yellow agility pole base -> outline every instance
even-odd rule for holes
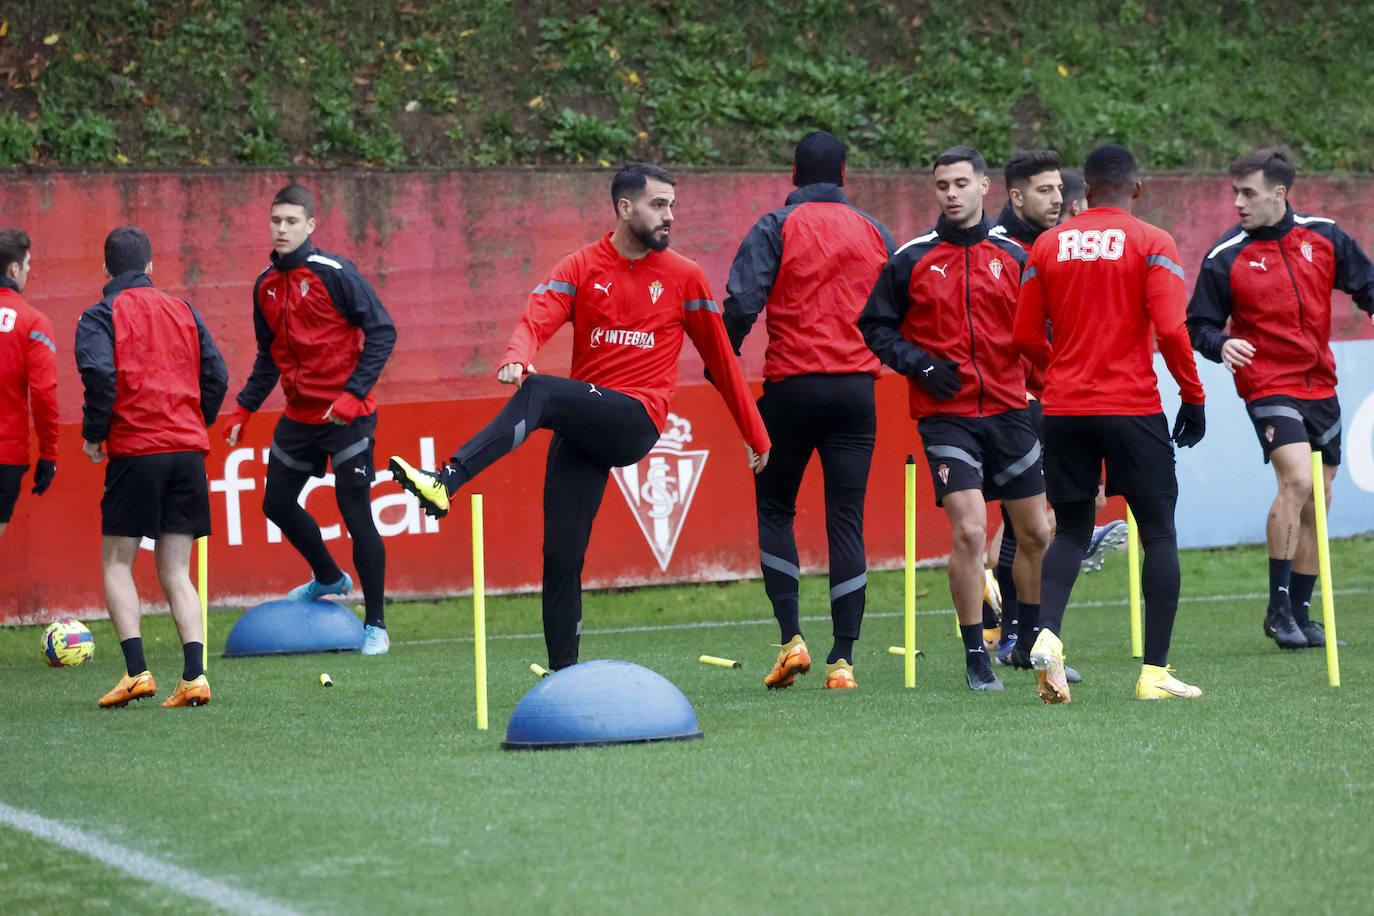
[[[201,610],[202,632],[202,670],[208,669],[208,647],[209,643],[208,622],[208,560],[207,553],[208,537],[202,536],[197,539],[197,587]]]
[[[1129,603],[1131,646],[1132,658],[1143,658],[1142,616],[1141,609],[1141,566],[1138,524],[1128,506],[1127,511],[1127,520],[1128,530],[1127,539]]]
[[[914,455],[908,455],[905,466],[905,566],[904,593],[905,597],[904,616],[904,682],[906,688],[915,688],[915,583],[916,543],[915,516],[916,484]]]
[[[1313,491],[1322,604],[1326,643],[1326,654],[1329,686],[1340,687],[1340,678],[1337,635],[1331,577],[1323,464],[1321,452],[1313,452],[1312,459]]]
[[[476,714],[478,730],[488,729],[487,679],[485,637],[484,574],[483,499],[482,494],[473,494],[471,498],[472,512],[474,640],[475,649]]]

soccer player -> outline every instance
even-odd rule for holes
[[[313,601],[325,595],[349,593],[353,579],[337,565],[323,541],[318,524],[297,500],[310,476],[324,477],[326,462],[332,467],[336,502],[352,543],[352,556],[364,596],[364,655],[387,654],[390,642],[384,618],[385,548],[372,516],[370,486],[375,477],[374,454],[377,408],[373,389],[394,346],[397,331],[371,285],[348,259],[316,248],[310,238],[316,226],[314,197],[306,187],[292,183],[276,193],[270,211],[271,264],[257,279],[253,292],[253,318],[258,350],[253,369],[223,427],[230,446],[238,443],[250,418],[280,380],[287,406],[275,429],[267,466],[263,510],[310,566],[313,578],[287,594],[288,600]]]
[[[1333,288],[1351,294],[1358,308],[1374,314],[1374,266],[1356,242],[1329,218],[1295,213],[1287,199],[1296,173],[1285,151],[1270,147],[1234,159],[1229,169],[1239,223],[1222,234],[1204,261],[1186,316],[1193,345],[1204,357],[1225,364],[1253,422],[1265,462],[1273,464],[1278,491],[1269,511],[1266,528],[1269,556],[1269,597],[1263,631],[1286,649],[1326,645],[1323,627],[1310,619],[1309,606],[1318,571],[1311,456],[1314,449],[1322,453],[1327,505],[1340,460],[1341,422],[1334,357],[1329,345]]]
[[[110,232],[104,244],[104,269],[108,280],[101,301],[83,312],[77,326],[75,354],[84,387],[83,452],[94,464],[108,460],[102,502],[102,568],[106,603],[126,661],[126,674],[98,703],[108,709],[156,694],[156,683],[146,665],[140,631],[140,600],[131,571],[143,537],[153,540],[156,571],[183,645],[184,663],[180,682],[163,707],[201,706],[212,698],[203,667],[204,638],[198,593],[188,573],[194,539],[210,534],[210,505],[204,458],[209,449],[208,428],[214,421],[227,391],[227,369],[207,328],[193,307],[151,285],[152,253],[148,236],[138,227],[124,226]]]
[[[50,487],[56,472],[58,429],[56,350],[51,320],[21,298],[31,271],[30,239],[22,230],[9,228],[0,230],[0,536],[6,529],[11,519],[30,460],[30,413],[39,438],[39,455],[31,492],[40,496]]]
[[[616,219],[612,232],[563,258],[533,290],[501,361],[497,379],[518,389],[493,420],[466,442],[438,473],[416,469],[397,456],[389,463],[397,482],[417,497],[427,514],[443,518],[457,489],[541,428],[552,430],[544,483],[543,620],[550,667],[557,670],[577,663],[581,620],[581,573],[590,531],[612,468],[637,463],[657,442],[676,383],[677,365],[685,334],[691,338],[749,447],[749,462],[755,473],[766,467],[770,442],[731,347],[701,266],[669,249],[675,195],[673,175],[655,164],[633,163],[616,172],[609,189]],[[535,373],[533,354],[564,324],[571,322],[573,338],[569,378]]]
[[[1062,223],[1080,214],[1087,206],[1085,195],[1085,186],[1083,174],[1079,170],[1073,169],[1060,169],[1062,185],[1061,192],[1062,200],[1058,218],[1058,222]]]
[[[847,151],[845,145],[826,131],[813,131],[802,138],[795,150],[792,191],[781,208],[762,216],[742,241],[732,265],[723,306],[725,325],[735,352],[764,308],[769,343],[765,354],[763,396],[756,402],[773,444],[769,465],[755,477],[759,541],[764,586],[780,628],[781,652],[765,683],[769,688],[785,688],[810,669],[810,657],[799,622],[799,560],[793,527],[798,489],[813,452],[819,455],[824,479],[833,643],[826,664],[825,688],[854,688],[853,645],[858,637],[865,604],[866,570],[863,530],[864,503],[876,429],[873,381],[881,367],[858,330],[855,322],[880,271],[896,244],[883,224],[850,206],[843,188]]]
[[[1111,144],[1095,148],[1084,164],[1088,210],[1037,238],[1022,277],[1014,324],[1015,345],[1045,374],[1044,407],[1045,481],[1058,529],[1043,562],[1041,628],[1030,654],[1040,696],[1047,703],[1069,702],[1061,629],[1065,608],[1092,533],[1099,476],[1105,462],[1107,493],[1124,495],[1138,522],[1144,548],[1143,587],[1146,606],[1143,668],[1135,689],[1138,698],[1197,697],[1202,691],[1173,677],[1166,662],[1180,586],[1174,515],[1177,492],[1173,453],[1153,369],[1152,331],[1171,374],[1179,383],[1183,399],[1171,437],[1181,446],[1194,446],[1205,430],[1204,399],[1184,324],[1184,279],[1176,244],[1167,233],[1135,217],[1131,212],[1141,189],[1135,157],[1123,146]],[[1053,326],[1053,344],[1047,337],[1047,325]]]
[[[947,574],[965,648],[966,682],[973,690],[1003,690],[1002,682],[993,673],[982,638],[983,557],[987,540],[985,499],[1002,499],[1018,543],[1014,568],[1021,608],[1020,625],[1028,635],[1038,620],[1040,595],[1039,564],[1050,537],[1039,445],[1027,408],[1025,370],[1011,342],[1011,322],[1026,251],[1010,239],[988,235],[991,225],[981,210],[989,184],[983,156],[967,146],[955,146],[933,160],[933,187],[942,212],[934,230],[901,246],[884,267],[858,321],[867,343],[883,362],[909,378],[909,408],[919,431],[932,476],[936,499],[949,518],[953,538]]]

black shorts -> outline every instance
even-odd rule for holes
[[[275,430],[268,463],[268,474],[274,476],[293,473],[322,478],[330,465],[335,476],[335,487],[369,486],[375,478],[374,449],[377,416],[375,412],[344,425],[327,422],[320,424],[306,424],[282,416]]]
[[[1029,409],[1018,409],[987,417],[925,417],[917,423],[932,477],[938,507],[947,493],[978,488],[988,500],[1028,498],[1045,492],[1040,442],[1032,426]]]
[[[11,519],[21,490],[23,477],[30,465],[10,465],[0,464],[0,523],[8,523]]]
[[[1312,450],[1322,454],[1324,465],[1335,466],[1340,465],[1341,441],[1341,420],[1340,407],[1336,397],[1308,400],[1280,395],[1260,398],[1246,405],[1262,449],[1265,463],[1269,462],[1272,451],[1280,446],[1300,442],[1308,442]]]
[[[1046,416],[1044,421],[1045,475],[1047,494],[1052,505],[1063,503],[1095,499],[1104,462],[1106,466],[1106,495],[1146,496],[1177,495],[1174,452],[1164,415],[1160,413],[1146,416]]]
[[[123,537],[144,537],[155,539],[165,534],[183,534],[200,537],[211,533],[209,496],[204,459],[200,452],[173,452],[111,459],[107,466],[104,492],[101,502],[103,535]]]

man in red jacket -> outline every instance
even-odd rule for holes
[[[1,229],[0,234],[0,536],[11,519],[30,460],[30,413],[39,436],[39,455],[31,492],[37,495],[45,493],[55,477],[58,430],[56,351],[50,319],[21,299],[31,268],[30,239],[19,229]]]
[[[1133,154],[1111,143],[1093,150],[1084,165],[1088,210],[1039,236],[1032,248],[1021,283],[1014,324],[1015,344],[1045,374],[1044,407],[1045,482],[1058,521],[1055,539],[1043,558],[1041,631],[1030,653],[1041,697],[1047,704],[1070,701],[1060,632],[1065,608],[1092,533],[1099,476],[1105,462],[1107,494],[1123,494],[1138,522],[1144,552],[1143,587],[1146,602],[1144,664],[1135,689],[1138,698],[1197,697],[1202,691],[1173,677],[1166,663],[1180,585],[1174,514],[1177,492],[1173,453],[1153,369],[1154,339],[1183,396],[1172,439],[1183,447],[1195,445],[1205,432],[1204,399],[1184,325],[1184,279],[1176,244],[1167,233],[1131,215],[1141,187]]]
[[[936,500],[949,517],[952,538],[948,577],[965,649],[966,683],[973,690],[1003,690],[1003,684],[992,671],[982,635],[987,499],[1002,499],[1018,543],[1013,565],[1020,610],[1021,645],[1029,645],[1040,615],[1040,560],[1051,535],[1045,509],[1041,448],[1029,416],[1025,368],[1012,346],[1011,329],[1017,289],[1026,255],[1022,246],[1004,236],[992,236],[982,205],[990,183],[982,156],[970,147],[956,146],[934,159],[933,186],[942,211],[934,230],[901,246],[882,270],[858,322],[867,343],[883,362],[909,378],[910,412],[918,428],[932,476]]]
[[[767,464],[770,441],[732,350],[701,266],[669,249],[676,185],[670,172],[649,163],[632,163],[615,174],[610,187],[616,218],[614,231],[563,258],[533,291],[503,357],[496,379],[518,390],[491,422],[463,445],[438,473],[415,468],[394,455],[389,464],[396,479],[435,518],[444,516],[457,489],[520,444],[537,428],[553,430],[545,474],[544,516],[543,620],[550,665],[555,670],[577,663],[581,617],[581,573],[590,531],[612,468],[636,463],[653,448],[666,421],[668,404],[676,387],[677,365],[684,337],[691,337],[748,446],[750,465],[757,473]],[[573,324],[572,363],[568,378],[536,374],[532,362],[535,351],[566,323]]]
[[[825,688],[853,688],[853,644],[858,637],[865,604],[866,570],[863,531],[864,502],[876,431],[873,381],[881,368],[855,323],[875,280],[895,245],[886,226],[849,205],[843,187],[847,147],[826,131],[812,131],[796,145],[793,179],[796,189],[787,196],[785,206],[762,216],[742,241],[732,265],[723,306],[725,325],[735,352],[765,307],[768,338],[762,397],[756,402],[774,445],[768,466],[755,477],[760,554],[764,586],[781,629],[778,660],[764,682],[770,689],[785,688],[810,669],[810,655],[803,638],[799,620],[799,562],[793,527],[798,489],[813,452],[819,455],[824,480],[833,642],[826,666]]]
[[[146,664],[140,633],[140,600],[131,571],[143,537],[153,540],[156,569],[183,644],[184,660],[181,680],[163,707],[203,706],[212,696],[203,671],[204,637],[198,593],[188,574],[194,539],[210,534],[210,508],[204,457],[210,448],[207,429],[214,421],[227,391],[227,370],[208,330],[192,306],[151,286],[152,254],[148,237],[138,227],[124,226],[110,232],[104,247],[106,283],[103,299],[80,315],[74,352],[84,387],[83,451],[94,464],[108,460],[102,502],[102,565],[106,603],[126,660],[126,672],[115,687],[97,702],[106,709],[155,695],[156,684]]]
[[[318,250],[309,239],[316,226],[313,194],[295,183],[278,191],[270,208],[272,263],[259,277],[252,292],[257,354],[253,369],[225,423],[226,441],[237,444],[248,421],[280,380],[287,406],[274,432],[265,482],[264,512],[311,567],[312,579],[288,593],[288,600],[312,601],[329,594],[348,594],[354,582],[333,560],[314,519],[297,500],[310,476],[324,477],[327,462],[333,469],[336,502],[352,543],[352,556],[364,595],[364,655],[386,654],[390,645],[384,617],[385,547],[372,515],[370,488],[375,475],[374,454],[377,407],[373,389],[396,341],[394,324],[372,287],[347,257]]]
[[[1318,570],[1311,458],[1313,450],[1321,451],[1328,508],[1340,459],[1341,414],[1335,391],[1335,364],[1330,342],[1332,290],[1338,288],[1352,296],[1358,308],[1374,314],[1374,266],[1356,242],[1329,218],[1295,213],[1286,198],[1296,173],[1284,150],[1262,149],[1237,158],[1229,167],[1240,223],[1224,233],[1204,260],[1188,311],[1188,325],[1193,345],[1204,356],[1228,367],[1254,425],[1265,461],[1273,464],[1278,487],[1266,524],[1269,553],[1269,599],[1263,630],[1284,649],[1325,646],[1324,629],[1310,618],[1309,605]]]

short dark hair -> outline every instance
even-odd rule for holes
[[[138,227],[129,225],[119,227],[111,231],[105,241],[104,248],[105,268],[112,278],[131,271],[143,272],[152,259],[151,243],[147,235]]]
[[[938,167],[951,165],[961,162],[969,162],[975,174],[982,175],[986,174],[986,163],[982,155],[972,147],[959,145],[948,149],[936,157],[932,165],[932,172]]]
[[[1008,189],[1013,188],[1024,189],[1033,176],[1046,172],[1060,169],[1060,158],[1055,150],[1017,150],[1007,161],[1004,168],[1005,184]]]
[[[634,162],[626,165],[619,170],[612,179],[610,190],[613,207],[622,198],[636,199],[643,190],[650,179],[663,182],[675,186],[675,180],[670,172],[660,166],[644,162]]]
[[[279,190],[273,198],[272,207],[280,204],[297,205],[302,207],[307,219],[313,218],[315,214],[315,202],[313,194],[302,185],[293,182]]]
[[[1085,181],[1081,171],[1074,169],[1061,169],[1062,189],[1062,210],[1065,211],[1074,203],[1085,198]]]
[[[1261,170],[1265,183],[1271,188],[1280,185],[1291,189],[1296,173],[1291,161],[1291,154],[1287,149],[1280,147],[1271,147],[1257,150],[1236,158],[1230,165],[1229,173],[1232,178],[1242,178]]]
[[[31,245],[30,239],[24,231],[16,228],[0,229],[0,276],[6,275],[11,264],[18,264],[22,267],[24,260],[30,249]]]
[[[1120,144],[1105,144],[1098,147],[1088,154],[1084,167],[1085,183],[1092,185],[1113,185],[1123,187],[1134,183],[1138,176],[1138,167],[1136,159],[1130,150]]]

